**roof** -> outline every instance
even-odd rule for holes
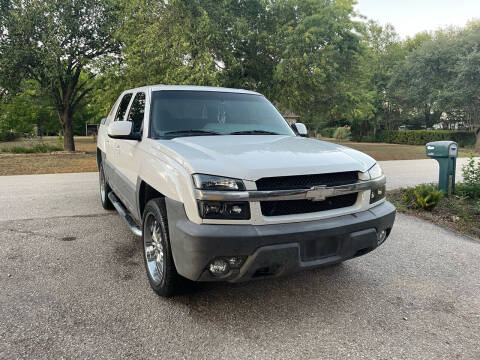
[[[145,90],[157,91],[166,90],[172,90],[195,91],[205,91],[218,92],[241,93],[247,94],[262,95],[256,92],[242,89],[238,89],[218,87],[203,86],[181,85],[163,85],[159,84],[157,85],[150,85],[128,90],[126,91],[137,91],[142,89]]]

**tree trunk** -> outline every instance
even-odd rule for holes
[[[65,111],[59,112],[59,117],[62,125],[63,133],[63,146],[65,151],[75,151],[75,147],[74,142],[72,124],[72,114],[70,110],[68,109],[63,110]]]

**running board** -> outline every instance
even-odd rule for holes
[[[123,205],[118,199],[112,191],[108,194],[109,201],[110,200],[117,211],[124,219],[127,223],[130,228],[130,229],[136,236],[141,237],[142,237],[142,231],[130,215],[127,210]]]

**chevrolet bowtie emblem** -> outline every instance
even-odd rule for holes
[[[306,196],[307,198],[312,200],[313,201],[323,201],[326,199],[328,191],[326,185],[321,185],[319,186],[314,186],[308,191]]]

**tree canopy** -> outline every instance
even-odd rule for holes
[[[412,38],[401,39],[390,25],[382,26],[357,14],[354,9],[355,0],[98,0],[63,1],[59,0],[0,0],[0,129],[24,131],[36,124],[49,130],[56,127],[64,133],[65,149],[74,149],[73,134],[83,121],[97,122],[108,113],[113,102],[124,89],[150,84],[185,84],[233,87],[254,90],[264,94],[282,110],[288,109],[296,113],[313,129],[350,125],[356,139],[375,138],[377,131],[405,125],[411,128],[429,128],[436,124],[474,129],[480,129],[480,22],[472,22],[463,28],[447,28],[431,33],[421,33]],[[60,122],[44,120],[55,112]]]

